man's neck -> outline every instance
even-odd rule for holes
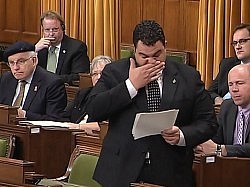
[[[243,59],[240,61],[244,64],[246,64],[250,63],[250,58],[246,58],[248,59]]]

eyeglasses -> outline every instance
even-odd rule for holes
[[[32,56],[26,59],[21,59],[23,58],[13,61],[9,61],[8,64],[9,67],[14,67],[12,66],[16,65],[20,66],[25,64],[26,62],[27,61],[32,58],[34,58],[34,56]]]
[[[59,27],[55,28],[47,29],[43,29],[44,31],[44,33],[51,33],[49,32],[55,33],[59,31]]]
[[[249,42],[250,38],[244,38],[242,39],[237,40],[239,41],[234,41],[230,44],[234,47],[238,45],[236,44],[243,45],[244,45],[248,40]]]

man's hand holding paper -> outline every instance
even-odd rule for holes
[[[172,128],[164,129],[161,134],[163,138],[164,138],[166,142],[172,145],[175,145],[179,143],[180,137],[180,131],[179,127],[175,126],[170,127]]]

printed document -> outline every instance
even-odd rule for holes
[[[175,123],[177,115],[178,115],[179,109],[174,109],[170,110],[158,112],[142,113],[140,113],[136,114],[132,131],[132,135],[133,135],[135,140],[147,136],[160,134],[162,130],[169,128],[171,128]]]
[[[47,121],[19,121],[19,124],[22,125],[29,124],[36,125],[44,127],[59,127],[68,128],[70,127],[70,123],[68,122],[63,122]]]

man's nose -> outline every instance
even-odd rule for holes
[[[242,47],[242,45],[238,42],[236,45],[236,49],[241,49]]]
[[[148,63],[155,63],[156,61],[156,57],[148,57],[147,59]]]
[[[232,87],[232,91],[235,91],[233,92],[238,91],[238,86],[235,84],[233,84]]]

